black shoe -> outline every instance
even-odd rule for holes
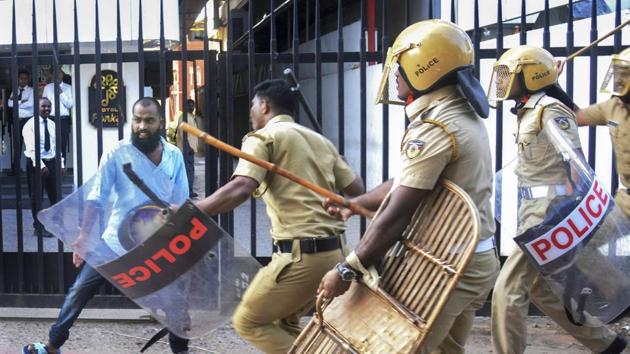
[[[608,348],[601,353],[604,354],[615,354],[622,353],[628,344],[626,338],[620,335],[617,335],[617,336]]]

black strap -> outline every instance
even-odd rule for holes
[[[150,338],[140,351],[141,353],[143,352],[165,336],[170,332],[167,328],[162,328],[161,330],[157,332],[154,336]]]

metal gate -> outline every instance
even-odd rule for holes
[[[332,140],[371,189],[395,173],[396,144],[404,127],[403,113],[397,107],[373,107],[370,98],[374,93],[372,78],[379,75],[387,48],[398,32],[411,23],[426,18],[444,18],[460,24],[471,17],[473,24],[469,31],[474,44],[476,73],[483,72],[483,62],[490,62],[505,52],[504,37],[516,34],[520,44],[533,43],[531,33],[542,34],[542,45],[558,57],[564,57],[582,47],[575,44],[574,21],[590,18],[590,40],[598,38],[598,18],[604,14],[614,15],[614,25],[621,23],[622,1],[587,0],[572,1],[550,8],[548,0],[534,13],[527,8],[532,2],[521,1],[520,17],[505,19],[502,0],[495,1],[496,21],[491,24],[480,24],[480,7],[489,4],[476,0],[471,3],[472,13],[457,11],[463,5],[456,1],[368,0],[310,0],[226,1],[220,9],[217,1],[213,1],[215,18],[225,8],[225,50],[220,52],[208,49],[208,26],[204,25],[202,50],[188,50],[184,14],[188,2],[179,0],[180,48],[166,48],[164,0],[136,0],[137,6],[159,6],[159,27],[160,33],[157,50],[146,51],[142,31],[144,19],[140,16],[136,50],[125,49],[121,34],[120,0],[116,0],[117,35],[114,51],[102,53],[99,35],[99,6],[95,0],[93,53],[81,54],[76,0],[73,15],[75,37],[72,46],[63,54],[56,36],[58,17],[55,8],[56,0],[51,0],[53,5],[52,15],[55,38],[51,46],[39,46],[35,29],[29,49],[19,47],[15,34],[15,9],[12,14],[13,35],[9,53],[0,53],[0,64],[10,67],[11,87],[17,87],[18,71],[21,67],[72,65],[74,81],[80,82],[82,65],[94,65],[99,78],[103,64],[115,64],[119,75],[118,92],[124,92],[123,80],[141,92],[149,81],[161,103],[169,99],[167,70],[175,61],[203,63],[204,85],[195,88],[196,98],[203,102],[203,114],[209,134],[240,147],[240,139],[249,128],[248,109],[255,83],[268,78],[282,78],[284,68],[291,68],[300,80],[300,88],[311,108],[300,107],[294,116],[301,124],[312,126],[307,112],[312,111],[325,136]],[[17,246],[15,250],[0,249],[0,306],[59,306],[65,292],[76,274],[68,250],[59,242],[54,252],[45,251],[44,240],[38,236],[36,251],[25,251],[24,245],[25,236],[22,213],[26,206],[22,188],[25,180],[18,175],[14,177],[0,177],[4,193],[14,192],[14,203],[1,202],[0,220],[15,219],[15,231],[0,224],[0,248],[8,237],[15,237]],[[240,241],[263,263],[268,260],[272,250],[263,206],[252,199],[234,212],[217,217],[221,226]],[[236,160],[209,147],[205,153],[205,191],[207,196],[229,180]],[[582,55],[589,59],[589,102],[577,102],[583,105],[597,101],[597,59],[622,49],[622,34],[617,32],[611,45],[598,46]],[[504,131],[504,119],[510,114],[500,106],[488,122],[495,136],[493,157],[498,171],[507,158],[503,141],[512,131]],[[97,156],[85,156],[77,151],[73,185],[66,187],[65,194],[90,177],[83,176],[81,167],[85,160],[99,158],[103,152],[103,116],[99,113],[97,119]],[[109,286],[91,305],[111,307],[131,306]],[[597,136],[595,127],[588,130],[588,161],[596,167]],[[566,46],[552,46],[550,27],[566,26]],[[362,219],[349,224],[349,239],[356,241],[366,228],[366,221]],[[575,63],[569,62],[565,71],[567,92],[573,96],[575,82]],[[138,77],[123,77],[123,64],[138,63]],[[87,104],[75,93],[73,116],[80,117]],[[184,89],[188,87],[188,65],[182,65],[178,81]],[[75,146],[81,146],[81,119],[75,119],[77,134],[72,135]],[[610,190],[617,190],[618,178],[611,163]],[[16,146],[19,136],[13,129],[13,158],[20,156]],[[119,139],[127,136],[120,118],[117,132]],[[179,97],[182,108],[188,96],[185,89]],[[151,72],[160,79],[145,75],[148,66],[158,69]],[[57,168],[58,191],[62,189],[62,178]],[[16,127],[19,119],[15,109],[11,120]],[[33,11],[33,19],[47,16]],[[36,195],[41,195],[41,185],[36,185]],[[500,241],[500,226],[496,237]]]

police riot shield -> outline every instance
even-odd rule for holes
[[[109,195],[95,197],[104,187],[98,174],[65,199],[38,214],[39,219],[51,233],[76,252],[92,267],[124,294],[130,298],[176,335],[186,338],[201,336],[229,321],[244,291],[260,266],[235,240],[188,200],[179,205],[172,205],[173,195],[178,189],[168,177],[157,169],[143,187],[123,188],[112,187]],[[123,175],[123,171],[115,171]]]
[[[564,136],[561,131],[567,128],[563,117],[547,121],[542,132],[553,146],[552,151],[529,151],[527,145],[517,158],[496,174],[495,207],[497,220],[502,224],[502,234],[507,232],[545,278],[552,291],[564,305],[569,320],[578,325],[595,326],[612,321],[630,305],[630,221],[615,204],[612,197],[584,159],[581,150],[574,147]],[[545,171],[531,170],[536,158],[555,159],[559,162]]]

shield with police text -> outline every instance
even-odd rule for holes
[[[545,122],[543,131],[526,145],[520,147],[519,157],[497,173],[495,205],[496,217],[502,223],[502,233],[510,233],[517,245],[529,258],[545,278],[551,289],[564,305],[568,319],[576,325],[597,326],[609,322],[630,306],[630,221],[615,204],[612,197],[584,159],[582,152],[566,136],[567,125],[571,124],[567,118],[556,118]]]
[[[170,178],[157,170],[141,182],[144,186],[119,182],[108,189],[98,174],[76,191],[57,204],[39,213],[38,217],[48,230],[76,252],[94,269],[176,335],[186,338],[201,336],[229,321],[246,288],[260,266],[236,241],[190,201],[175,205],[178,199],[172,197],[178,189]],[[116,171],[124,178],[123,171]]]

